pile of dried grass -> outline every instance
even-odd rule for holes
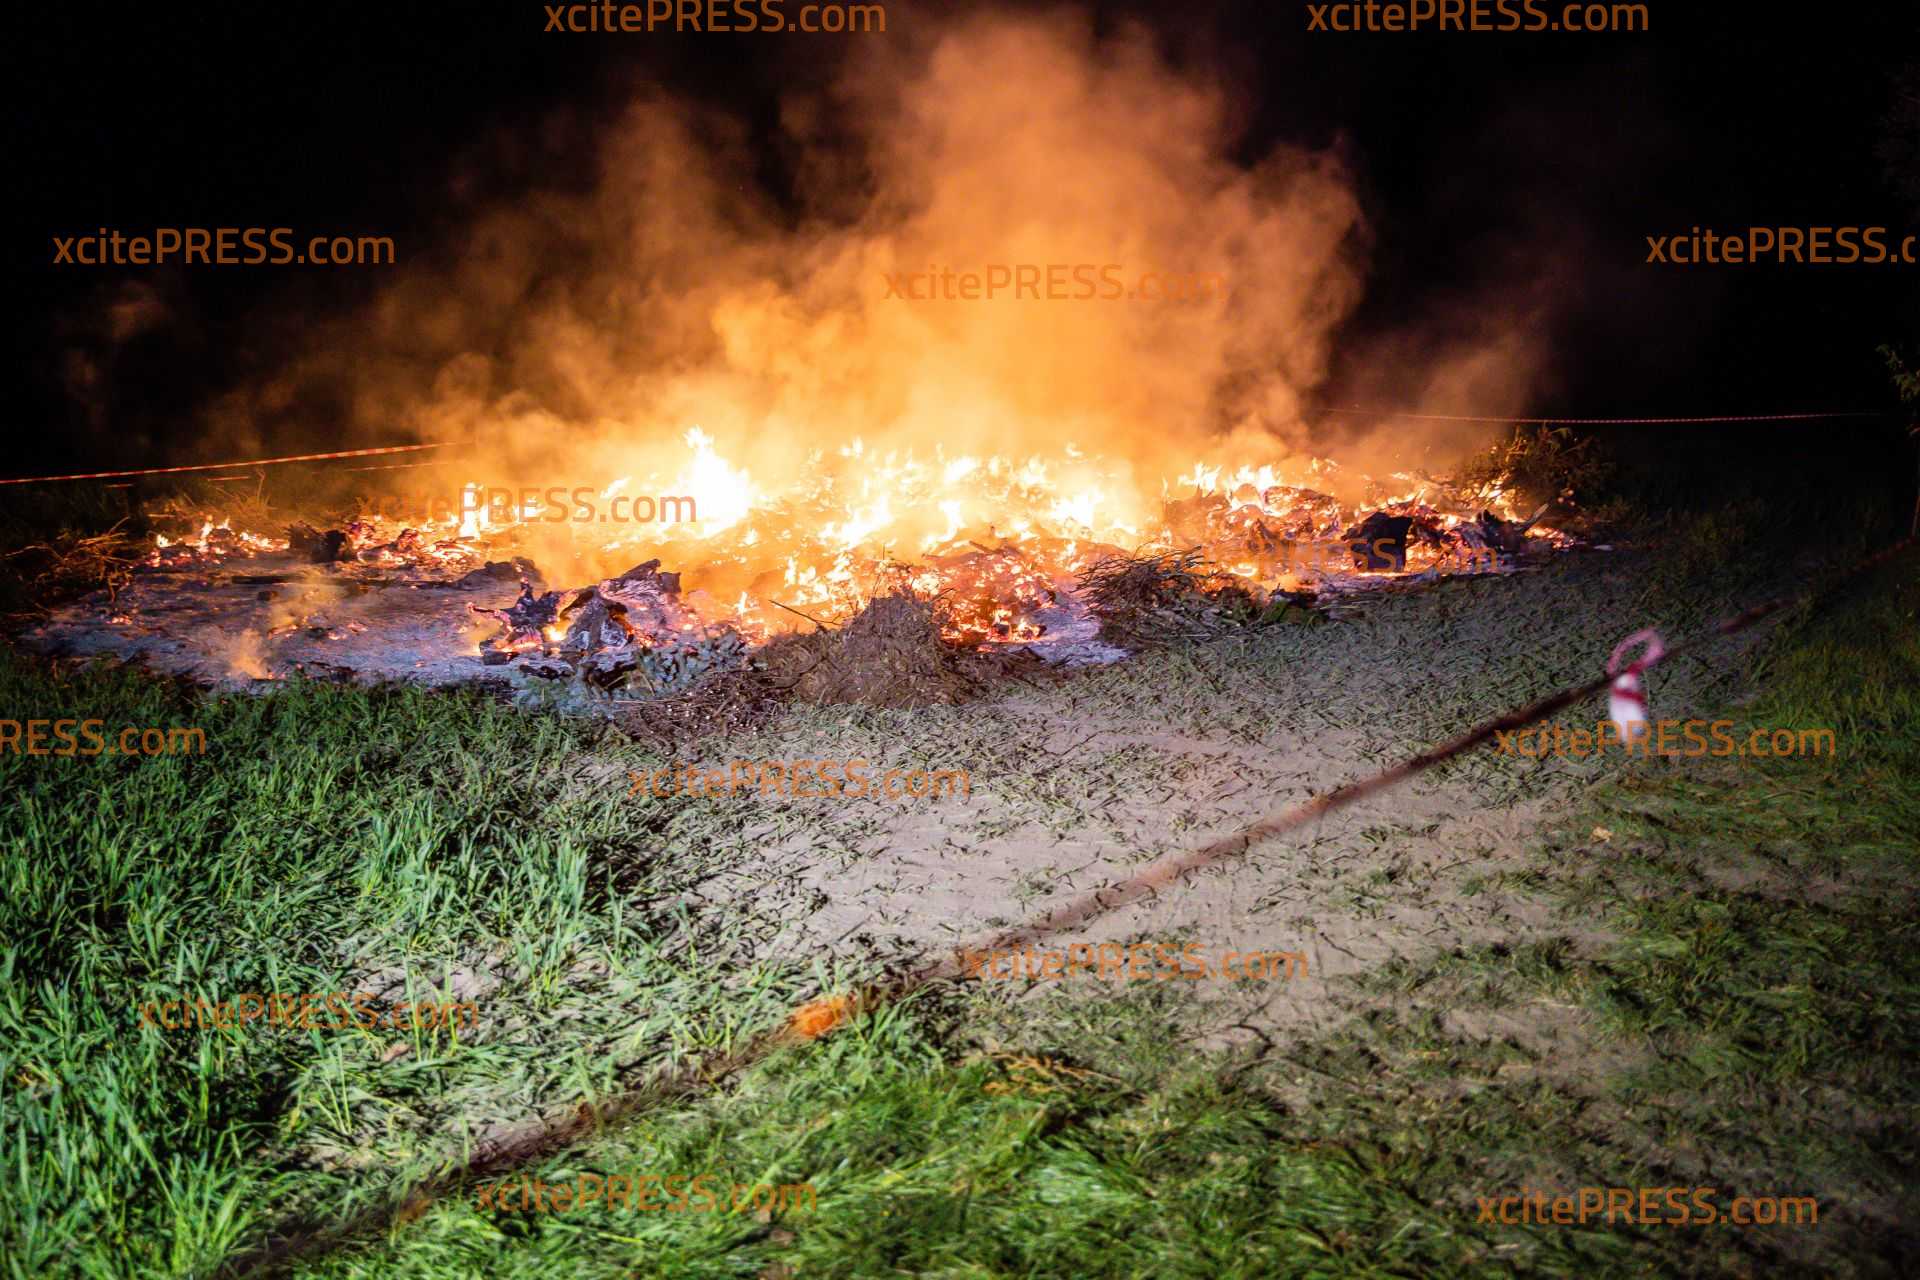
[[[885,707],[911,707],[958,703],[980,694],[993,678],[1039,662],[1028,654],[983,653],[942,639],[943,617],[940,603],[903,592],[877,597],[843,629],[783,637],[761,653],[769,674],[786,685],[797,700],[827,704],[860,704]]]
[[[729,735],[753,730],[780,716],[792,697],[759,663],[766,650],[746,664],[708,672],[682,693],[667,697],[623,704],[616,719],[618,724],[671,750],[678,744],[713,735]]]
[[[1117,555],[1100,558],[1078,577],[1079,590],[1101,622],[1101,636],[1111,642],[1134,650],[1181,639],[1206,639],[1246,625],[1257,616],[1259,603],[1238,577],[1215,568],[1196,548],[1148,557]]]
[[[92,535],[63,532],[49,541],[30,544],[0,555],[0,611],[12,626],[47,617],[50,606],[101,589],[107,593],[109,607],[116,605],[119,592],[129,583],[141,552],[140,541],[122,532],[120,523],[105,532]]]
[[[843,628],[781,635],[753,654],[746,665],[709,673],[682,695],[640,704],[627,721],[663,743],[747,729],[772,720],[791,702],[906,707],[956,704],[983,693],[995,678],[1016,678],[1045,664],[1026,650],[981,652],[943,640],[940,603],[903,592],[876,598]]]

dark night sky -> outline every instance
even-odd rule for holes
[[[1554,337],[1556,379],[1532,410],[1545,414],[1753,412],[1886,405],[1876,344],[1920,337],[1919,269],[1818,266],[1667,269],[1644,264],[1646,235],[1753,223],[1863,225],[1920,230],[1920,209],[1901,201],[1874,151],[1899,69],[1920,55],[1913,12],[1905,5],[1760,12],[1651,0],[1651,34],[1308,34],[1305,4],[1237,1],[1216,6],[1106,6],[1153,18],[1175,60],[1207,59],[1252,88],[1248,157],[1278,140],[1349,149],[1378,236],[1367,302],[1352,323],[1357,334],[1471,294],[1499,273],[1545,274],[1568,292]],[[246,339],[261,317],[349,306],[376,281],[366,272],[263,267],[187,270],[190,322],[126,358],[159,443],[133,457],[77,446],[55,371],[72,322],[105,287],[151,269],[52,267],[51,238],[103,226],[220,225],[376,230],[407,248],[445,232],[444,175],[451,159],[493,129],[535,122],[556,106],[610,112],[627,84],[653,82],[737,111],[770,139],[780,93],[830,76],[833,56],[859,56],[861,36],[546,35],[541,4],[202,3],[184,6],[56,5],[14,14],[10,264],[17,353],[27,367],[9,475],[74,465],[190,460],[193,404],[254,368]],[[776,193],[786,177],[771,146],[763,178]],[[894,0],[889,25],[911,24],[919,4]]]

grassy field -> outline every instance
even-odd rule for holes
[[[1506,939],[1443,940],[1339,977],[1314,1023],[1223,1039],[1177,990],[1012,983],[938,986],[526,1166],[545,1183],[641,1172],[814,1187],[815,1206],[777,1211],[494,1213],[470,1189],[414,1205],[383,1229],[297,1261],[294,1274],[353,1276],[866,1276],[1895,1275],[1911,1269],[1916,1035],[1915,869],[1920,842],[1920,593],[1911,552],[1810,616],[1797,614],[1727,672],[1704,659],[1672,675],[1693,706],[1750,725],[1835,728],[1838,758],[1658,760],[1580,771],[1482,753],[1429,775],[1446,802],[1492,809],[1540,798],[1530,839],[1444,874],[1461,903],[1508,902],[1534,922]],[[206,730],[205,756],[59,758],[1,754],[0,895],[0,1257],[8,1277],[209,1275],[280,1225],[325,1228],[408,1203],[409,1189],[513,1127],[618,1093],[652,1070],[737,1047],[805,1000],[867,980],[896,958],[880,949],[772,946],[781,925],[711,886],[760,874],[772,839],[856,854],[859,820],[794,812],[755,828],[725,810],[626,796],[625,775],[666,759],[606,727],[503,708],[481,696],[304,686],[267,698],[208,698],[124,672],[63,672],[0,655],[0,714]],[[1581,570],[1412,599],[1364,627],[1290,628],[1147,655],[1040,696],[1063,718],[1127,715],[1256,747],[1341,704],[1318,662],[1337,643],[1385,656],[1365,692],[1395,729],[1357,752],[1382,763],[1588,668],[1584,655],[1520,641],[1483,606],[1522,591],[1530,609],[1576,587],[1595,612],[1632,608],[1696,626],[1795,577],[1764,557],[1733,567],[1716,553],[1754,514],[1676,526],[1632,574]],[[968,760],[989,784],[981,829],[1076,831],[1099,815],[1122,843],[1140,834],[1089,796],[1127,794],[1180,764],[1180,748],[1043,761],[1008,736],[1022,715],[991,705],[921,712],[808,708],[727,754],[888,733],[911,761]],[[1815,1196],[1819,1222],[1775,1227],[1485,1224],[1477,1199],[1582,1187],[1711,1186],[1722,1213],[1734,1196]],[[144,1001],[334,991],[476,1004],[473,1029],[141,1028]],[[1362,917],[1418,875],[1385,855],[1323,888]],[[1405,835],[1380,826],[1354,835],[1388,850]]]

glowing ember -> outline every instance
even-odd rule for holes
[[[519,553],[572,581],[592,581],[648,549],[682,572],[690,589],[643,630],[656,635],[725,624],[753,644],[813,620],[838,626],[878,594],[903,589],[944,600],[948,639],[976,646],[1043,642],[1081,573],[1100,556],[1198,549],[1255,595],[1383,574],[1497,570],[1514,548],[1490,545],[1489,536],[1519,538],[1509,496],[1498,484],[1472,495],[1431,479],[1396,474],[1389,485],[1365,484],[1370,501],[1343,503],[1314,484],[1357,486],[1323,459],[1299,467],[1199,465],[1162,486],[1157,503],[1143,500],[1123,468],[1071,447],[1055,458],[870,452],[857,438],[839,448],[837,464],[781,486],[724,457],[697,426],[685,432],[686,462],[672,478],[622,476],[596,489],[602,504],[621,494],[685,492],[699,502],[697,521],[637,525],[543,521],[540,501],[528,502],[518,522],[494,524],[467,484],[457,513],[409,524],[364,514],[341,525],[354,566],[405,566],[468,573]],[[202,518],[198,530],[177,540],[157,535],[147,566],[171,570],[289,551],[290,541],[232,529],[229,519]],[[568,626],[529,615],[494,646],[514,655],[562,645]],[[1352,532],[1366,516],[1406,532],[1390,558],[1354,554]],[[1555,545],[1569,540],[1536,526],[1523,536]]]

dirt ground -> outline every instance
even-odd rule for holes
[[[1539,573],[1438,583],[1427,591],[1373,600],[1358,619],[1324,627],[1277,627],[1196,648],[1150,653],[967,705],[902,711],[847,707],[801,709],[762,733],[696,743],[681,762],[724,771],[730,761],[867,759],[874,780],[887,768],[966,769],[971,794],[937,798],[633,797],[633,806],[671,806],[666,847],[710,845],[680,903],[745,924],[756,954],[912,967],[1134,875],[1156,856],[1192,848],[1329,789],[1368,775],[1466,727],[1597,672],[1618,639],[1652,620],[1635,611],[1635,554],[1581,552]],[[1531,835],[1580,780],[1623,759],[1518,759],[1484,747],[1401,785],[1042,944],[1165,942],[1196,943],[1214,964],[1225,952],[1290,951],[1307,955],[1307,978],[1174,984],[1191,993],[1195,1035],[1201,1043],[1313,1030],[1387,998],[1355,987],[1397,958],[1497,943],[1516,949],[1547,934],[1597,948],[1605,939],[1552,920],[1539,901],[1486,888],[1487,876],[1520,865]],[[1651,692],[1658,716],[1685,718],[1734,667],[1731,641],[1657,673]],[[1570,1030],[1565,1009],[1544,1006],[1485,1028],[1552,1056],[1550,1043]],[[1599,696],[1562,717],[1591,727],[1606,711]],[[1060,985],[1015,979],[999,984],[1014,996]],[[627,785],[596,769],[590,785]],[[1082,973],[1065,985],[1102,982]]]

